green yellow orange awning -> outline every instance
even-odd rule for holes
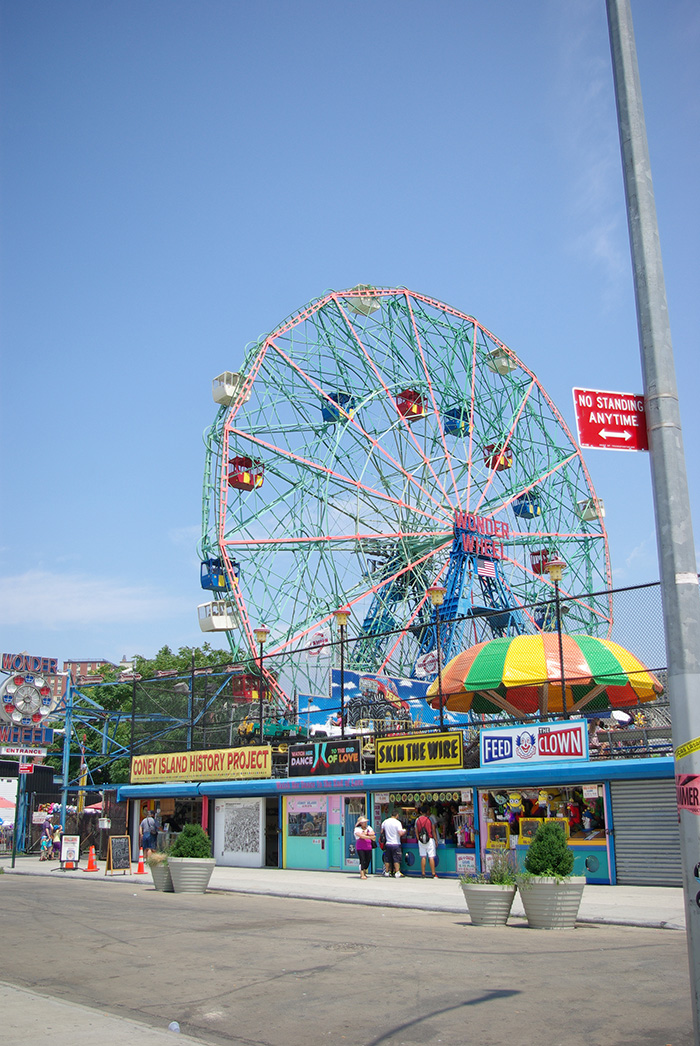
[[[442,691],[445,707],[456,712],[494,713],[505,710],[515,715],[562,713],[562,675],[558,632],[494,639],[478,644],[459,654],[446,665],[442,674]],[[663,692],[662,684],[633,653],[610,640],[587,636],[562,634],[562,641],[567,713],[571,714],[583,709],[590,711],[629,707],[652,700]],[[438,681],[434,680],[426,693],[432,707],[439,707]]]

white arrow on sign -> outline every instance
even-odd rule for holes
[[[604,439],[610,438],[621,438],[627,441],[632,438],[632,434],[625,430],[624,432],[614,431],[609,431],[604,429],[599,431],[599,435]]]

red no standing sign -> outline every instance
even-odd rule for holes
[[[576,423],[580,447],[600,449],[633,450],[648,450],[648,443],[644,399],[643,395],[589,389],[573,388],[573,393]]]

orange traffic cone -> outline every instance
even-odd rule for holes
[[[144,861],[143,848],[141,847],[139,851],[139,858],[137,872],[136,874],[146,874],[146,871]]]
[[[97,865],[95,851],[95,847],[91,845],[89,852],[88,864],[85,870],[88,872],[94,872],[99,870]]]

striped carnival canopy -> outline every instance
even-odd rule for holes
[[[557,632],[494,639],[480,643],[459,654],[446,665],[442,674],[443,703],[451,712],[499,713],[504,710],[516,716],[539,713],[543,715],[563,713],[559,637]],[[567,713],[631,707],[653,699],[663,693],[663,685],[631,652],[610,640],[581,635],[562,634],[563,658]],[[439,707],[439,689],[437,678],[430,686],[426,695],[432,707]]]

